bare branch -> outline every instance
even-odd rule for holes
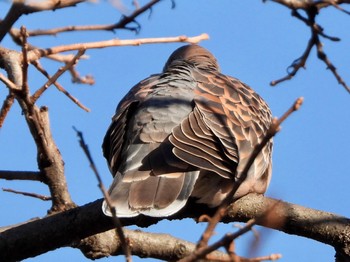
[[[69,70],[71,74],[73,83],[84,84],[92,85],[95,84],[95,80],[94,80],[93,76],[89,75],[87,75],[83,77],[80,76],[78,72],[75,68],[75,65],[73,65],[73,66],[69,68]]]
[[[9,93],[5,99],[2,106],[0,110],[0,128],[2,128],[4,121],[14,102],[15,98],[15,97],[11,91],[9,91]]]
[[[145,44],[164,43],[182,42],[194,44],[199,43],[200,41],[209,39],[209,36],[206,34],[202,34],[197,36],[192,37],[182,36],[173,37],[155,38],[148,38],[128,40],[122,40],[116,39],[96,42],[82,43],[73,44],[53,47],[45,49],[37,49],[31,50],[28,54],[29,61],[37,60],[42,57],[46,57],[46,56],[63,52],[84,49],[96,49],[117,46],[136,46]]]
[[[70,69],[85,52],[85,50],[81,49],[73,58],[70,62],[69,62],[63,67],[59,68],[55,74],[51,77],[49,78],[47,82],[32,95],[31,100],[32,98],[32,103],[35,103],[38,98],[43,94],[45,90],[47,90],[49,86],[56,82],[59,77],[66,71]]]
[[[324,62],[327,66],[328,69],[331,70],[331,71],[337,80],[339,84],[341,84],[349,94],[350,92],[350,88],[343,79],[338,73],[335,66],[333,64],[328,58],[326,54],[323,50],[323,46],[321,42],[317,38],[316,44],[317,50],[317,54],[318,58]]]
[[[73,241],[115,228],[113,221],[102,213],[101,207],[102,199],[89,204],[21,225],[0,233],[0,261],[20,260],[28,257],[32,257],[63,246],[69,246]],[[272,213],[257,224],[275,229],[291,234],[307,237],[332,246],[341,254],[349,258],[350,236],[350,219],[327,212],[308,208],[255,194],[250,194],[237,200],[229,206],[227,216],[223,218],[223,222],[228,223],[235,221],[245,222],[250,219],[259,217],[274,206]],[[191,217],[197,217],[211,211],[200,205],[192,205],[187,207],[179,214],[167,219],[181,219]],[[124,226],[132,225],[147,226],[157,223],[162,219],[147,217],[136,217],[134,218],[122,218],[121,221]],[[187,252],[180,253],[180,257],[165,260],[175,260],[188,255],[187,249],[181,248]],[[143,242],[148,241],[143,238]],[[108,251],[104,250],[106,255]]]
[[[23,40],[22,45],[22,86],[21,84],[22,94],[24,96],[28,96],[29,92],[28,77],[28,68],[29,62],[28,64],[28,59],[27,54],[28,56],[28,50],[27,37],[26,28],[23,26],[22,25],[20,32],[21,36]]]
[[[312,8],[316,8],[317,10],[321,10],[322,8],[326,8],[330,6],[338,5],[346,3],[350,3],[350,1],[348,0],[322,0],[318,1],[302,0],[270,0],[270,1],[278,3],[287,7],[290,9],[301,9],[306,10]],[[268,0],[262,0],[265,2]]]
[[[79,143],[85,154],[88,159],[90,166],[94,173],[98,181],[98,185],[101,191],[107,204],[111,211],[113,220],[116,230],[117,233],[121,242],[124,253],[127,261],[131,262],[131,253],[128,242],[125,236],[122,225],[119,218],[117,217],[115,208],[111,203],[110,197],[109,196],[100,176],[87,145],[84,140],[83,134],[80,130],[79,132],[75,127],[73,127],[76,132],[78,137],[79,137]]]
[[[315,2],[311,1],[275,1],[282,4],[288,6],[292,11],[292,16],[296,17],[301,21],[305,23],[311,30],[311,36],[307,45],[306,49],[300,58],[296,59],[288,69],[292,70],[285,76],[277,80],[271,81],[269,85],[274,86],[284,81],[292,79],[296,74],[300,68],[304,68],[307,60],[313,47],[315,46],[317,53],[318,58],[326,64],[328,69],[330,69],[332,73],[341,85],[350,93],[350,88],[338,73],[335,66],[333,64],[327,57],[326,53],[323,51],[323,47],[321,42],[319,38],[323,37],[332,41],[340,41],[340,39],[336,37],[332,37],[327,35],[323,32],[323,28],[315,22],[315,19],[318,14],[320,8],[322,8],[318,5],[327,2],[331,5],[338,5],[333,1],[319,1]],[[303,7],[307,14],[307,18],[306,18],[299,14],[295,7],[291,6],[294,2],[299,3],[299,4],[308,2],[307,6]],[[287,5],[287,2],[291,4]]]
[[[81,108],[87,112],[90,112],[90,109],[85,106],[76,98],[72,96],[69,92],[65,90],[63,86],[56,81],[53,83],[59,91],[63,93],[76,104]],[[36,69],[49,79],[51,79],[51,77],[46,70],[42,67],[38,61],[35,61],[31,63],[36,67]],[[38,89],[37,93],[39,91]],[[33,97],[35,95],[34,93]]]
[[[143,13],[151,8],[161,0],[153,0],[141,7],[137,7],[131,15],[127,16],[123,16],[121,20],[117,23],[106,25],[97,25],[69,26],[57,28],[54,28],[46,30],[34,30],[28,31],[28,35],[31,36],[54,35],[64,32],[81,31],[99,31],[103,30],[108,31],[113,31],[117,29],[124,29],[131,30],[137,32],[140,30],[139,26],[135,27],[126,27],[130,23],[135,22],[136,17]]]
[[[6,16],[0,23],[0,43],[4,37],[11,28],[16,21],[24,14],[28,14],[41,11],[52,10],[63,8],[70,6],[74,6],[82,2],[86,2],[83,0],[55,0],[51,1],[30,1],[29,3],[25,1],[14,1],[11,7]]]
[[[11,180],[21,180],[38,181],[43,182],[43,180],[40,172],[30,171],[16,171],[0,170],[0,179]]]
[[[17,86],[10,80],[2,74],[0,72],[0,81],[2,81],[8,88],[13,90],[17,90]]]
[[[3,191],[12,193],[17,194],[18,194],[31,197],[40,199],[44,201],[48,201],[52,200],[52,197],[42,195],[38,194],[25,192],[13,190],[13,189],[2,188]]]
[[[51,211],[54,212],[65,210],[75,206],[69,194],[64,174],[64,164],[60,153],[55,143],[51,133],[48,111],[47,107],[38,108],[36,105],[31,102],[30,95],[25,94],[26,90],[17,87],[21,87],[23,83],[22,58],[23,60],[22,54],[15,51],[0,47],[0,66],[6,70],[8,77],[14,84],[15,89],[11,89],[22,110],[24,116],[34,141],[36,145],[38,166],[44,181],[49,187],[52,198],[52,206]],[[5,78],[1,79],[6,82]]]

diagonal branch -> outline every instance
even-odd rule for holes
[[[40,199],[44,201],[51,201],[52,199],[52,197],[48,196],[41,195],[39,194],[26,192],[18,191],[12,189],[2,188],[3,191],[6,192],[22,195],[35,198]]]
[[[117,234],[121,242],[121,245],[126,258],[126,262],[131,262],[131,253],[128,241],[125,236],[123,228],[119,218],[117,217],[115,208],[111,203],[111,201],[108,193],[107,192],[103,183],[100,175],[94,162],[87,145],[84,140],[83,133],[75,128],[73,127],[76,132],[78,137],[79,137],[79,143],[85,154],[88,159],[90,166],[94,173],[98,181],[98,185],[110,210],[112,214],[113,222],[115,226]]]
[[[63,93],[76,104],[81,108],[87,112],[91,111],[90,110],[90,109],[85,106],[81,103],[80,103],[78,99],[74,97],[66,90],[65,90],[63,86],[56,81],[53,83],[59,91]],[[45,69],[40,65],[39,61],[33,61],[32,63],[38,71],[44,75],[47,79],[50,79],[51,77]]]
[[[5,99],[2,106],[0,110],[0,128],[2,128],[4,122],[6,117],[10,110],[14,102],[15,98],[14,94],[10,91],[9,92],[9,93]]]
[[[55,74],[51,77],[49,78],[47,82],[32,95],[31,100],[32,98],[32,103],[36,103],[37,99],[54,83],[55,83],[58,78],[66,71],[70,69],[85,52],[84,48],[78,51],[78,52],[69,63],[68,63],[63,67],[59,68]]]
[[[48,81],[31,96],[32,103],[35,103],[43,93],[47,90],[50,85],[54,84],[57,88],[57,89],[63,93],[76,104],[81,108],[86,111],[89,112],[90,110],[82,104],[59,84],[59,83],[56,82],[59,77],[66,71],[71,69],[80,57],[84,54],[85,50],[82,49],[76,54],[70,62],[66,63],[66,65],[58,70],[52,77],[48,74],[46,70],[42,68],[38,61],[34,61],[33,64],[38,70],[39,71],[48,78]]]

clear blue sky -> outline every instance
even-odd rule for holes
[[[171,9],[171,1],[163,1],[155,7],[149,19],[147,13],[138,19],[142,26],[140,34],[136,35],[128,31],[88,33],[67,33],[52,37],[32,38],[31,43],[44,47],[77,42],[106,40],[117,37],[123,39],[185,35],[192,36],[205,32],[210,35],[210,40],[201,43],[217,57],[224,73],[237,77],[251,86],[268,102],[275,116],[280,116],[300,95],[305,98],[304,106],[287,121],[275,139],[273,173],[272,181],[266,195],[305,206],[328,211],[350,217],[350,211],[348,203],[350,179],[348,166],[350,141],[349,132],[350,106],[349,95],[320,61],[316,59],[314,50],[305,70],[301,70],[295,78],[276,87],[270,87],[268,82],[283,76],[291,62],[302,54],[309,37],[309,29],[292,17],[287,9],[271,2],[264,4],[260,1],[184,1],[176,0],[176,9]],[[52,86],[37,103],[49,107],[53,135],[64,158],[68,185],[74,201],[80,205],[102,198],[96,180],[80,147],[72,127],[76,127],[83,132],[105,184],[109,185],[112,179],[101,151],[101,142],[118,102],[134,84],[154,73],[160,72],[169,54],[182,44],[180,43],[131,47],[120,47],[86,51],[90,58],[79,63],[78,69],[81,74],[92,74],[96,80],[95,86],[72,85],[68,73],[58,81],[92,111],[88,114],[80,109]],[[17,104],[12,109],[0,133],[0,170],[36,170],[36,149]],[[119,20],[120,13],[104,0],[97,4],[83,4],[76,8],[39,13],[23,17],[15,24],[18,28],[23,24],[29,29],[47,28],[78,24],[96,24],[113,23]],[[307,239],[257,227],[261,234],[262,241],[256,255],[266,255],[280,252],[284,257],[279,261],[333,261],[334,248]],[[349,16],[330,8],[319,17],[319,22],[325,27],[326,33],[341,37],[342,41],[338,43],[324,41],[324,48],[349,85],[350,49]],[[0,226],[21,222],[37,216],[45,216],[49,203],[0,191]],[[152,232],[162,232],[196,242],[204,228],[204,224],[196,224],[190,219],[184,221],[164,222],[144,230]],[[26,261],[86,261],[80,251],[69,248],[63,248]],[[2,187],[48,195],[47,186],[32,182],[0,181]],[[236,242],[238,255],[246,255],[252,237],[251,232]],[[32,69],[29,75],[31,91],[38,88],[46,81]],[[43,59],[42,63],[52,75],[58,67],[58,64]],[[236,230],[232,225],[221,225],[217,230],[217,236]],[[4,17],[10,5],[5,1],[0,1],[0,17]],[[18,50],[7,37],[1,45]],[[1,85],[0,98],[4,99],[8,91]],[[120,257],[102,259],[99,261],[123,261]]]

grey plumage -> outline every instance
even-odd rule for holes
[[[199,202],[213,207],[217,206],[230,191],[243,169],[253,149],[263,138],[271,122],[271,111],[262,98],[249,87],[237,79],[222,74],[215,58],[209,51],[197,45],[187,45],[176,50],[167,61],[162,73],[153,75],[134,86],[119,104],[103,142],[103,151],[115,180],[108,191],[116,208],[118,217],[131,217],[141,214],[157,217],[169,216],[179,211],[186,203],[189,197],[193,197]],[[272,141],[270,141],[258,156],[249,171],[248,175],[235,194],[235,199],[251,192],[264,193],[269,183],[271,175],[271,163]],[[103,210],[106,215],[112,215],[104,202]]]

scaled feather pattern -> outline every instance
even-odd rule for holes
[[[264,100],[251,88],[237,79],[221,73],[215,57],[207,50],[197,45],[187,45],[175,50],[166,63],[162,73],[153,75],[140,82],[129,91],[119,104],[103,142],[103,151],[114,179],[109,191],[110,197],[119,217],[133,217],[141,214],[154,217],[166,217],[174,214],[185,206],[189,198],[194,198],[197,202],[216,208],[233,188],[256,145],[262,141],[272,121],[271,112]],[[272,139],[256,158],[245,179],[234,194],[234,200],[251,192],[265,193],[271,178],[271,169]],[[109,208],[104,201],[102,209],[105,214],[111,216]]]

